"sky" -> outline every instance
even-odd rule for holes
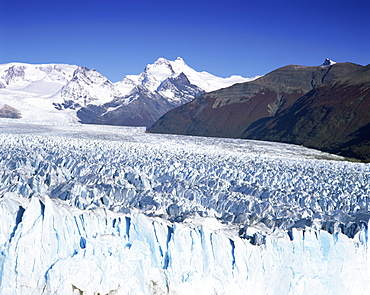
[[[0,0],[0,64],[11,62],[40,63],[64,63],[95,68],[113,82],[120,80],[127,74],[140,74],[146,66],[161,57],[173,60],[179,56],[183,58],[188,65],[198,71],[206,71],[218,76],[225,77],[235,74],[249,77],[265,74],[279,67],[291,64],[296,64],[312,66],[321,64],[326,57],[338,62],[352,62],[364,65],[370,64],[370,22],[369,18],[370,0],[327,1],[323,0],[268,1],[230,0],[219,1],[189,0],[147,0],[143,1],[109,0]]]

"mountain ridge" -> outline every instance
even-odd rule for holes
[[[0,65],[0,103],[5,103],[19,112],[24,120],[51,123],[78,123],[121,124],[136,125],[134,118],[130,123],[131,115],[124,119],[113,122],[109,119],[105,120],[107,112],[116,111],[112,106],[118,107],[116,102],[122,102],[121,114],[110,114],[110,118],[120,116],[134,112],[139,107],[129,106],[133,101],[131,97],[140,97],[139,101],[143,100],[141,104],[146,111],[142,113],[144,126],[150,126],[162,115],[168,110],[181,104],[190,101],[205,91],[224,87],[236,82],[246,81],[251,79],[235,76],[224,78],[217,77],[206,72],[198,72],[188,66],[181,57],[171,62],[164,58],[160,58],[152,64],[147,65],[142,73],[138,75],[127,75],[121,81],[113,83],[96,70],[74,65],[56,64],[41,64],[11,63]],[[152,112],[145,104],[149,103],[155,106],[156,102],[148,101],[148,97],[158,100],[157,105],[163,108],[159,111],[158,107]],[[143,95],[152,93],[144,99]],[[142,86],[147,88],[149,92],[141,87],[136,86]],[[136,95],[131,92],[137,90]],[[122,108],[129,108],[123,112]],[[135,101],[135,105],[140,103]]]
[[[329,92],[333,87],[338,97],[353,99],[344,92],[353,87],[353,93],[367,91],[367,86],[370,80],[367,71],[367,67],[351,63],[338,63],[325,61],[323,65],[311,67],[295,65],[289,65],[275,70],[253,81],[234,85],[227,88],[204,94],[191,102],[183,105],[170,111],[160,118],[153,126],[149,128],[148,132],[221,137],[242,138],[288,142],[307,146],[354,157],[369,161],[370,155],[366,147],[361,148],[361,154],[355,152],[348,147],[344,150],[338,147],[348,139],[336,137],[333,133],[325,136],[336,138],[338,149],[312,142],[289,140],[283,140],[282,134],[294,126],[288,124],[294,115],[294,111],[279,126],[280,136],[264,136],[266,125],[270,122],[269,128],[272,130],[276,124],[273,118],[279,118],[287,109],[291,109],[311,93],[325,89]],[[314,138],[316,134],[307,134],[310,138]],[[301,123],[304,127],[308,123],[303,120]],[[363,83],[365,85],[363,90],[359,89]],[[343,115],[352,112],[348,109]],[[340,123],[330,121],[331,125]],[[359,133],[364,134],[364,130]],[[363,116],[367,116],[364,112]]]
[[[329,83],[321,85],[309,92],[289,108],[276,117],[265,121],[257,122],[253,128],[248,128],[242,135],[243,138],[270,140],[274,141],[278,140],[283,142],[299,144],[309,147],[314,147],[325,151],[342,154],[348,156],[359,158],[366,161],[370,161],[370,137],[367,132],[370,125],[370,119],[367,113],[370,107],[370,64],[346,76],[335,79]]]

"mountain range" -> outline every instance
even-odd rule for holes
[[[221,78],[205,72],[198,72],[188,66],[181,57],[171,61],[160,57],[154,64],[147,65],[142,73],[138,75],[128,75],[120,81],[115,83],[112,82],[96,70],[74,65],[58,64],[41,64],[37,65],[20,63],[12,63],[0,65],[0,117],[21,118],[28,121],[55,123],[71,123],[78,122],[85,123],[119,125],[150,126],[168,110],[190,101],[205,92],[229,86],[235,83],[253,80],[237,76],[232,76],[228,78]]]
[[[328,59],[320,66],[310,66],[290,65],[275,70],[253,81],[233,85],[229,87],[204,94],[192,101],[170,111],[163,116],[148,130],[149,132],[254,139],[292,143],[360,159],[366,161],[370,161],[370,115],[369,111],[370,97],[370,66],[364,66],[352,63],[336,63]]]
[[[10,118],[22,121],[55,124],[85,123],[91,124],[138,126],[149,126],[149,132],[207,136],[240,138],[275,141],[297,144],[370,162],[369,112],[370,72],[369,67],[351,63],[336,63],[328,59],[320,66],[289,65],[277,69],[263,76],[251,78],[232,76],[228,78],[220,78],[205,72],[198,72],[188,66],[181,57],[171,61],[164,58],[160,58],[152,64],[147,65],[140,75],[127,75],[120,81],[114,83],[96,70],[74,65],[58,64],[42,64],[36,65],[20,63],[0,64],[0,118]]]

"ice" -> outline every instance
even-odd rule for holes
[[[352,237],[369,218],[368,206],[369,184],[369,165],[339,161],[343,158],[296,146],[240,140],[145,134],[141,128],[105,127],[80,125],[61,128],[50,126],[33,126],[34,130],[24,124],[13,124],[0,135],[2,179],[0,194],[9,191],[16,192],[27,198],[37,194],[46,194],[53,198],[59,198],[81,209],[92,209],[103,205],[113,211],[121,211],[134,207],[149,214],[164,215],[171,221],[183,219],[196,213],[202,216],[214,215],[223,220],[240,225],[242,231],[252,225],[262,225],[268,229],[280,228],[288,230],[298,227],[324,228],[331,233],[340,231]],[[326,157],[333,160],[319,160]]]
[[[129,214],[117,213],[104,209],[86,210],[74,209],[57,200],[51,200],[47,196],[33,197],[25,206],[24,198],[7,193],[1,200],[1,219],[16,221],[17,211],[8,208],[26,208],[12,238],[10,234],[13,223],[6,227],[2,224],[1,239],[6,242],[1,244],[1,294],[73,294],[76,290],[88,294],[250,294],[283,294],[359,294],[369,288],[368,272],[369,268],[368,241],[362,241],[359,237],[365,230],[351,239],[340,233],[332,235],[324,231],[303,230],[294,229],[292,242],[288,237],[266,236],[266,243],[261,246],[256,246],[225,229],[225,225],[211,218],[204,218],[202,224],[192,223],[171,223],[160,218],[150,217],[136,211]],[[217,230],[213,227],[218,222]]]
[[[370,286],[369,274],[368,229],[369,164],[346,162],[340,157],[297,146],[255,141],[149,134],[142,128],[80,125],[60,126],[15,123],[8,120],[0,120],[0,294],[303,294],[363,294]]]

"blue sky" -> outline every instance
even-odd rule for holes
[[[96,69],[113,81],[118,81],[128,74],[140,74],[147,63],[153,63],[159,56],[171,59],[181,56],[188,65],[199,71],[204,70],[216,75],[225,77],[234,74],[250,77],[266,73],[279,67],[289,64],[318,65],[327,57],[339,62],[349,61],[365,65],[370,63],[370,22],[369,18],[370,0],[332,1],[283,1],[245,1],[234,0],[218,1],[168,0],[134,1],[102,0],[13,0],[9,1],[1,0],[0,5],[0,64],[14,61],[32,63],[69,63]]]

